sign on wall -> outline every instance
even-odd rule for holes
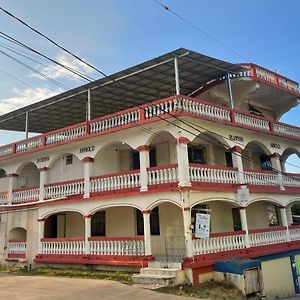
[[[195,237],[198,238],[205,238],[203,239],[209,238],[210,230],[210,214],[196,213],[195,232]]]

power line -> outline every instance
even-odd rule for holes
[[[172,14],[178,18],[182,21],[190,26],[199,32],[206,36],[220,45],[233,53],[244,60],[248,61],[246,62],[251,62],[251,61],[232,48],[227,45],[223,42],[219,40],[193,23],[176,12],[161,2],[157,0],[153,0],[154,2],[163,8],[168,12]]]
[[[24,21],[19,18],[13,14],[6,10],[2,7],[0,5],[0,9],[5,13],[11,17],[15,19],[25,26],[44,38],[59,48],[64,51],[78,60],[101,74],[106,77],[105,73],[104,73],[100,70],[82,59],[78,56],[67,49],[60,45],[52,39],[48,37],[47,36],[31,26]]]
[[[10,77],[18,81],[31,88],[35,88],[34,89],[36,88],[32,85],[14,76],[7,72],[2,69],[0,69],[0,73],[1,72],[8,76],[9,77]]]

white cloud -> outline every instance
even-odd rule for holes
[[[0,115],[7,113],[14,110],[31,104],[53,96],[57,94],[63,92],[59,89],[55,91],[54,91],[47,88],[28,88],[24,90],[16,89],[14,89],[14,96],[4,99],[0,100]]]
[[[61,78],[76,81],[80,80],[80,77],[62,67],[58,65],[53,63],[54,64],[49,65],[49,67],[42,66],[38,67],[38,70],[44,74],[54,79]],[[60,54],[55,60],[61,64],[68,67],[80,72],[86,75],[92,75],[95,71],[89,67],[75,58],[67,54]],[[34,73],[30,76],[35,77],[36,77],[43,78],[38,75]]]

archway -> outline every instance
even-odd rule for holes
[[[30,162],[29,162],[25,164],[24,164],[20,170],[16,173],[19,175],[17,180],[16,187],[17,188],[35,187],[39,187],[40,179],[40,173],[37,167],[34,163]]]
[[[22,259],[26,257],[27,239],[27,230],[21,227],[15,227],[10,230],[8,235],[9,239],[8,244],[8,258],[15,259]]]

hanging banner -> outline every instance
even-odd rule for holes
[[[195,232],[195,237],[198,238],[205,238],[203,239],[209,238],[210,230],[210,214],[196,213]]]

